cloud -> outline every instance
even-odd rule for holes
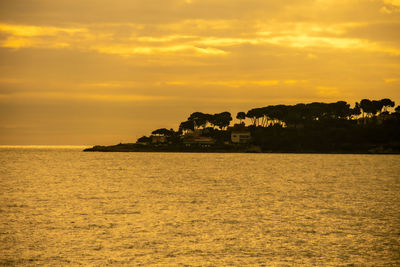
[[[287,80],[283,81],[284,84],[293,85],[301,83],[306,83],[309,81],[305,80]]]
[[[172,99],[172,97],[168,96],[137,95],[131,94],[104,94],[88,93],[66,92],[23,92],[25,93],[4,94],[0,94],[0,100],[6,101],[12,99],[49,99],[72,100],[78,100],[83,101],[87,100],[91,101],[112,102],[148,102]]]
[[[88,30],[84,28],[71,28],[49,27],[42,26],[22,25],[0,24],[0,31],[11,34],[11,35],[16,36],[30,37],[39,36],[56,36],[56,35],[64,33],[72,35],[76,33],[86,32]]]
[[[232,87],[237,88],[247,86],[269,86],[276,85],[280,82],[276,80],[231,80],[229,81],[213,81],[201,82],[200,80],[200,84],[212,85],[216,85],[228,87]]]
[[[45,27],[29,25],[20,25],[4,24],[0,24],[0,33],[5,34],[6,38],[0,41],[0,45],[3,47],[19,49],[20,48],[32,47],[39,48],[64,48],[70,46],[74,37],[79,33],[86,33],[88,29],[82,28],[69,28],[49,27]]]
[[[74,121],[87,120],[75,128],[86,133],[86,138],[113,136],[112,128],[123,132],[125,125],[132,124],[129,134],[142,135],[151,131],[153,126],[172,127],[195,110],[207,112],[246,110],[262,105],[335,100],[341,99],[352,102],[365,98],[391,98],[399,102],[398,77],[400,71],[399,0],[289,0],[283,1],[261,0],[173,0],[129,1],[83,0],[76,4],[68,0],[0,1],[0,77],[1,125],[30,125],[39,135],[51,131],[51,125],[61,121],[66,130],[74,129]],[[36,117],[47,119],[40,130],[35,124]],[[96,131],[86,125],[89,120],[99,125]],[[30,133],[18,127],[23,141]],[[146,122],[139,120],[145,114]],[[123,121],[120,126],[114,121]],[[101,112],[106,115],[99,118]]]
[[[224,55],[228,53],[223,50],[209,47],[203,48],[190,45],[179,45],[160,47],[138,46],[133,46],[109,45],[107,46],[92,46],[90,49],[97,51],[101,53],[118,55],[125,56],[136,55],[140,54],[145,55],[164,54],[175,53],[189,53],[193,55]]]
[[[197,38],[197,36],[185,35],[172,35],[168,36],[156,37],[148,36],[133,37],[129,39],[136,41],[135,40],[140,42],[159,43],[172,42],[170,41],[183,40],[188,39]]]
[[[156,37],[139,37],[135,39],[129,37],[129,40],[119,39],[115,39],[112,33],[108,34],[98,34],[91,32],[86,28],[68,28],[46,27],[19,25],[14,25],[0,24],[0,32],[6,33],[7,37],[0,42],[1,47],[13,48],[17,49],[30,47],[39,48],[64,48],[68,47],[74,49],[94,50],[101,53],[112,54],[126,56],[137,54],[155,54],[187,52],[196,55],[200,54],[205,55],[224,55],[228,52],[212,47],[199,47],[195,45],[177,42],[176,44],[160,46],[156,45],[152,46],[151,45],[143,46],[141,42],[159,42],[163,43],[179,39],[191,38],[187,36],[170,36],[158,38]]]
[[[131,36],[127,38],[117,38],[113,31],[99,33],[89,28],[89,26],[73,28],[45,27],[22,25],[0,24],[0,31],[7,35],[0,43],[1,46],[18,49],[27,47],[61,49],[67,48],[85,50],[92,50],[102,53],[125,56],[140,54],[146,55],[176,53],[182,53],[195,55],[226,55],[230,52],[222,47],[245,45],[258,45],[271,44],[296,48],[314,47],[344,49],[356,49],[373,52],[386,53],[396,55],[400,55],[400,49],[394,45],[389,45],[364,39],[342,36],[346,28],[351,28],[356,26],[343,25],[319,27],[313,24],[309,25],[302,23],[298,25],[292,23],[287,30],[272,29],[267,31],[249,32],[247,37],[225,37],[176,34],[152,37],[153,36]],[[131,27],[131,25],[120,25],[120,27]],[[131,32],[135,31],[137,27],[132,27]]]
[[[383,80],[386,82],[384,83],[391,83],[400,82],[400,78],[387,78]]]
[[[381,7],[380,12],[387,14],[397,13],[400,12],[400,1],[398,0],[383,0],[384,5]]]

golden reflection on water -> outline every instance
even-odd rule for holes
[[[143,153],[84,153],[74,148],[45,149],[5,148],[0,148],[0,264],[9,265],[177,265],[209,266],[280,265],[334,266],[351,264],[383,266],[400,264],[400,157],[393,155],[311,155],[289,154],[207,154]]]

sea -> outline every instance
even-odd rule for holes
[[[0,265],[5,266],[400,266],[400,155],[286,154],[172,153],[117,153],[81,152],[86,147],[64,146],[0,146]]]

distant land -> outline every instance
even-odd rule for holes
[[[363,99],[352,107],[346,101],[339,101],[332,103],[315,102],[307,104],[285,105],[273,105],[252,109],[246,112],[238,112],[236,116],[238,123],[231,126],[232,118],[231,113],[227,111],[215,114],[210,114],[199,112],[192,113],[186,121],[180,123],[178,130],[162,128],[154,130],[151,135],[141,137],[134,143],[124,143],[108,146],[94,146],[83,151],[112,152],[198,152],[253,153],[350,153],[373,154],[400,154],[400,105],[395,108],[395,102],[386,98],[379,100]],[[246,120],[251,123],[246,124]]]

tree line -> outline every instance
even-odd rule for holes
[[[395,106],[395,102],[387,98],[376,100],[363,99],[352,107],[345,101],[339,101],[332,103],[315,102],[306,104],[301,103],[293,105],[271,105],[263,107],[250,109],[246,112],[238,112],[236,116],[240,124],[244,125],[244,120],[249,119],[251,122],[251,126],[260,127],[278,126],[283,127],[293,125],[306,124],[310,122],[321,122],[342,121],[348,121],[363,118],[364,120],[375,117],[382,114],[390,114],[388,109]],[[180,123],[179,128],[177,132],[172,129],[161,128],[153,131],[152,135],[162,135],[168,137],[178,138],[182,133],[199,129],[208,129],[212,132],[223,131],[229,127],[232,120],[231,112],[225,111],[220,113],[211,114],[200,112],[194,112],[184,121]],[[400,105],[395,108],[395,113],[400,120]],[[148,141],[149,137],[143,136],[137,141]]]
[[[356,102],[352,109],[346,101],[338,101],[334,103],[327,103],[315,102],[307,104],[302,103],[294,105],[271,105],[264,107],[250,109],[247,113],[243,112],[238,112],[236,118],[241,122],[247,118],[251,120],[252,125],[265,127],[277,124],[284,126],[284,125],[304,123],[308,121],[331,120],[345,119],[348,120],[357,118],[362,114],[363,118],[376,116],[378,114],[388,113],[387,108],[395,106],[395,102],[387,98],[380,100],[374,100],[364,99],[359,102]],[[398,106],[395,111],[400,113],[400,106]]]

